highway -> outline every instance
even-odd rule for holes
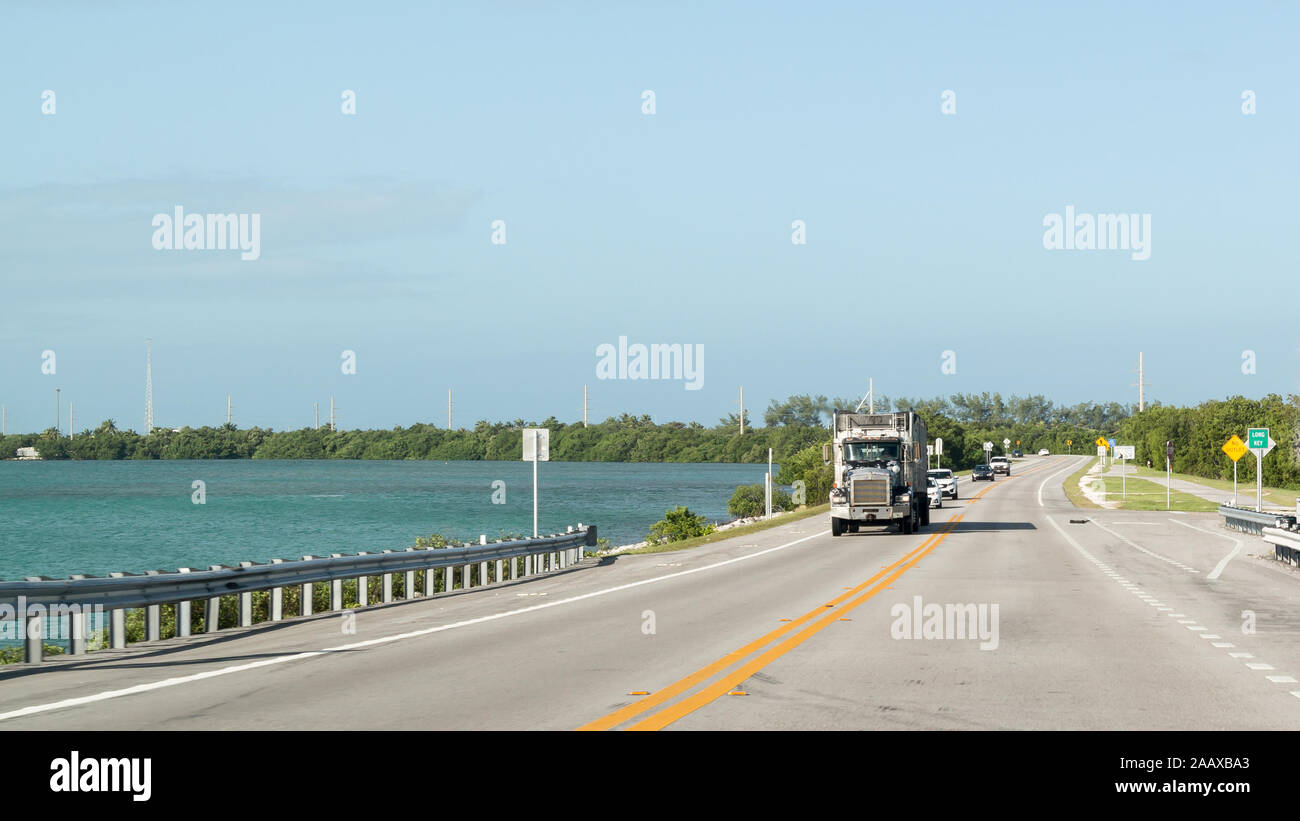
[[[1222,529],[1217,515],[1074,509],[1061,487],[1086,457],[1052,456],[1017,460],[1011,477],[974,485],[962,478],[960,498],[932,511],[931,525],[911,537],[875,529],[833,538],[823,515],[682,552],[589,559],[574,569],[492,588],[376,607],[355,614],[355,633],[339,614],[51,661],[41,667],[0,671],[0,730],[46,729],[544,729],[1300,729],[1300,575],[1251,554],[1269,552],[1258,538]],[[939,635],[905,637],[928,606],[983,615],[992,635],[956,637],[942,619],[931,620]]]

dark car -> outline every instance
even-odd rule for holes
[[[1023,454],[1021,450],[1014,450],[1012,453],[1013,458],[1022,458]]]
[[[982,480],[995,481],[993,469],[989,464],[976,464],[972,471],[972,481],[978,481]]]

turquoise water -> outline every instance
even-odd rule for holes
[[[223,461],[0,461],[0,579],[171,569],[367,550],[404,549],[418,536],[439,533],[462,539],[532,532],[532,465],[522,462],[334,461],[227,460]],[[580,463],[540,463],[539,530],[556,533],[580,522],[597,524],[599,535],[618,545],[639,541],[668,508],[681,504],[716,521],[727,521],[726,503],[737,485],[761,483],[767,465]],[[505,504],[493,504],[493,481],[505,481]],[[205,482],[205,504],[192,503],[194,480]]]

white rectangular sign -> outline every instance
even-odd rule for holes
[[[549,461],[549,429],[543,428],[523,428],[523,461]]]
[[[1116,458],[1131,460],[1135,458],[1135,446],[1117,446],[1114,449],[1114,454]]]

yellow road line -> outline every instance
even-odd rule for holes
[[[673,698],[713,675],[742,660],[773,641],[778,639],[826,611],[826,604],[812,610],[738,649],[669,686],[603,717],[576,728],[580,730],[605,730],[621,724]],[[830,604],[837,604],[850,598],[881,578],[925,548],[941,534],[931,535],[921,544],[878,572],[869,579],[832,600]],[[959,517],[955,515],[949,521],[956,521]]]
[[[835,612],[825,616],[736,670],[727,674],[716,682],[688,698],[666,708],[631,726],[628,730],[658,730],[703,707],[730,691],[738,688],[741,683],[776,659],[793,649],[835,621],[841,613],[854,609],[887,588],[942,542],[961,518],[950,519],[948,528],[941,532],[936,539],[877,585]]]

